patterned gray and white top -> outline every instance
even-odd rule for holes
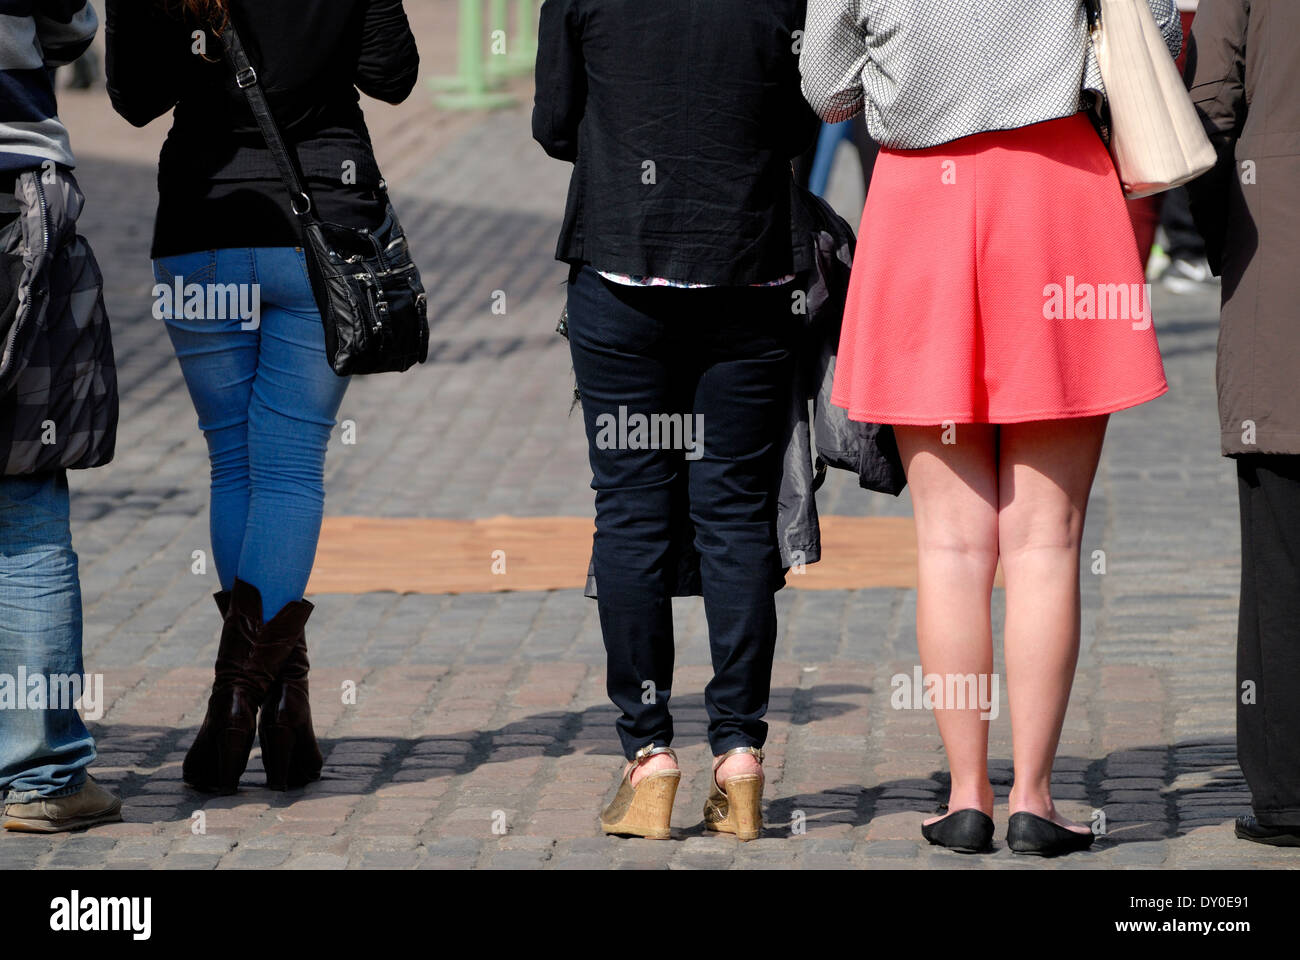
[[[839,122],[865,110],[869,133],[884,147],[918,150],[982,132],[1015,128],[1070,115],[1089,106],[1084,91],[1105,92],[1092,50],[1083,0],[809,0],[800,61],[804,96],[826,122]],[[1183,38],[1174,0],[1146,0],[1173,56],[1177,56]]]

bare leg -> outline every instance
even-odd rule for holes
[[[1006,589],[1005,653],[1015,775],[1010,797],[1010,813],[1029,812],[1084,833],[1089,829],[1057,815],[1051,796],[1051,774],[1077,662],[1080,637],[1079,559],[1081,538],[1088,499],[1104,438],[1108,416],[1012,424],[1001,427],[998,524],[999,548]]]
[[[945,445],[940,427],[895,427],[912,495],[918,545],[917,637],[923,672],[928,675],[988,675],[993,667],[990,602],[998,555],[997,476],[997,427],[989,425],[958,425],[954,443]],[[949,703],[934,711],[951,770],[950,811],[975,808],[991,816],[994,798],[987,771],[988,721],[981,719],[977,703],[970,709],[956,709]]]
[[[646,775],[663,771],[678,769],[678,765],[671,755],[663,754],[656,754],[634,768],[630,762],[624,767],[624,776],[631,769],[630,783],[635,787]]]
[[[728,778],[741,775],[762,773],[762,767],[759,761],[751,754],[736,754],[723,761],[713,773],[719,785]]]

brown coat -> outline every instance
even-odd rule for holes
[[[1205,238],[1211,265],[1224,281],[1217,373],[1222,448],[1225,455],[1248,453],[1300,454],[1300,0],[1201,0],[1193,25],[1186,75],[1192,97],[1220,154],[1220,166],[1191,185],[1193,212]]]

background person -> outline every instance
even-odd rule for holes
[[[1184,187],[1178,187],[1158,196],[1161,201],[1160,227],[1163,235],[1162,246],[1166,259],[1159,271],[1159,280],[1163,287],[1171,292],[1184,295],[1201,292],[1217,285],[1206,257],[1205,244],[1191,214],[1188,190]],[[1197,0],[1176,0],[1183,29],[1183,49],[1176,63],[1181,74],[1185,69],[1190,43],[1190,33],[1197,6]]]
[[[1300,299],[1300,159],[1300,5],[1280,0],[1202,0],[1194,26],[1185,80],[1221,159],[1215,170],[1190,184],[1193,212],[1205,238],[1210,265],[1222,278],[1222,311],[1216,363],[1222,452],[1236,460],[1241,520],[1242,562],[1237,671],[1237,755],[1252,795],[1253,815],[1237,819],[1236,834],[1243,839],[1275,845],[1300,846],[1300,582],[1300,325],[1297,321]]]
[[[92,42],[99,22],[90,3],[30,1],[7,4],[0,20],[0,271],[0,493],[0,680],[11,698],[27,697],[32,690],[15,688],[20,672],[44,682],[45,708],[37,708],[0,696],[0,797],[4,800],[3,825],[10,831],[55,832],[120,820],[121,799],[95,782],[87,772],[96,757],[94,742],[76,708],[51,702],[54,677],[84,677],[81,596],[77,557],[71,542],[67,470],[102,466],[114,457],[118,411],[117,385],[111,339],[101,293],[102,280],[87,242],[75,233],[83,198],[71,171],[75,163],[66,129],[55,114],[54,68],[75,60]],[[49,288],[45,296],[32,296],[41,274]],[[32,241],[45,231],[50,239],[43,249]]]

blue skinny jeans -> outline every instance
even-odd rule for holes
[[[222,589],[230,590],[236,577],[257,588],[262,595],[264,619],[269,620],[286,604],[303,597],[315,557],[323,513],[325,452],[348,381],[336,375],[327,362],[321,318],[312,294],[303,251],[289,246],[203,251],[158,259],[153,265],[159,286],[204,291],[204,305],[154,291],[208,446],[211,469],[210,531],[213,559]],[[208,299],[209,288],[234,284],[235,296],[227,289]],[[235,302],[258,309],[233,309]]]

